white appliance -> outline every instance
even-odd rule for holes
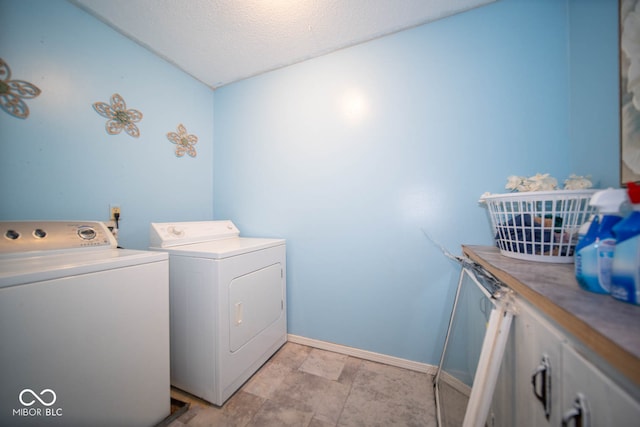
[[[240,232],[231,221],[205,221],[198,222],[152,223],[150,230],[150,249],[168,251],[170,268],[171,370],[171,385],[220,406],[271,356],[286,342],[286,258],[285,239],[252,238],[240,237]]]
[[[0,222],[0,425],[25,426],[153,426],[165,419],[170,413],[169,346],[168,255],[163,253],[117,249],[115,240],[104,224],[96,222],[43,222]]]

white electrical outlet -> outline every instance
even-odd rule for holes
[[[114,205],[110,205],[110,217],[109,217],[111,221],[115,221],[116,219],[116,215],[118,215],[118,219],[120,219],[121,210],[120,205],[112,204]]]

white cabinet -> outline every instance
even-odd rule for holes
[[[564,346],[562,356],[563,377],[562,388],[562,398],[565,424],[569,426],[617,426],[638,425],[640,421],[640,403],[633,398],[598,369],[569,346]]]
[[[561,354],[563,345],[566,340],[543,318],[523,304],[517,304],[517,313],[513,323],[514,331],[515,370],[514,374],[516,403],[515,425],[522,426],[530,425],[535,426],[558,426],[561,418],[561,410],[558,406],[559,389],[561,382]]]
[[[640,404],[637,399],[640,392],[636,385],[625,383],[626,391],[603,372],[611,370],[559,328],[521,298],[515,298],[516,313],[512,326],[512,331],[503,363],[487,425],[508,427],[515,426],[523,427],[528,426],[536,427],[547,426],[589,427],[637,425],[640,420]],[[630,387],[635,399],[628,391]]]

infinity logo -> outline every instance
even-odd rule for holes
[[[30,406],[34,404],[36,400],[40,402],[43,405],[47,407],[52,406],[56,401],[57,397],[54,391],[50,389],[44,389],[40,394],[40,396],[30,389],[25,389],[20,392],[19,398],[20,402],[25,406]],[[52,396],[52,400],[48,403],[39,397],[46,393],[50,393]],[[29,393],[33,396],[32,400],[26,402],[23,400],[23,396],[25,393]]]

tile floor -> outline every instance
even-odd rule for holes
[[[206,426],[235,427],[271,427],[300,426],[304,427],[353,426],[371,427],[378,426],[397,426],[436,427],[435,408],[431,375],[364,360],[345,355],[317,349],[294,343],[286,343],[270,360],[221,407],[215,406],[173,388],[172,396],[191,403],[189,410],[169,424],[170,427],[202,427]]]

